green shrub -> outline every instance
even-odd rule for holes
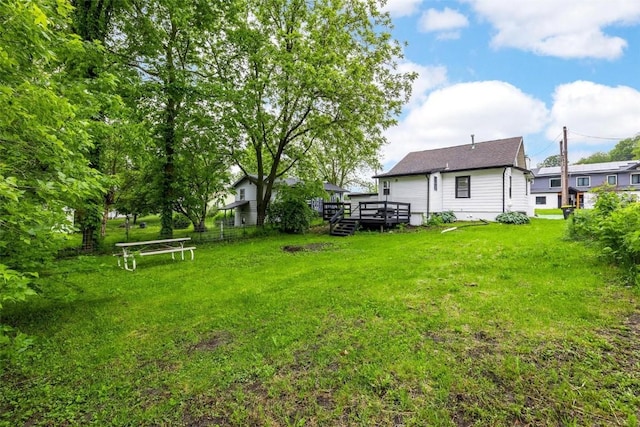
[[[525,224],[529,224],[530,220],[528,216],[522,213],[518,212],[507,212],[500,214],[496,217],[496,221],[500,223],[507,224],[514,224],[518,225]]]
[[[453,223],[457,221],[457,218],[453,212],[454,211],[446,211],[444,212],[438,212],[432,213],[430,217],[427,222],[427,225],[435,226],[447,223]]]
[[[569,218],[567,230],[567,235],[569,239],[576,240],[593,240],[597,238],[596,234],[597,226],[599,219],[598,215],[593,210],[587,210],[581,209],[574,212]]]
[[[299,183],[293,186],[288,186],[284,185],[278,188],[278,198],[268,206],[267,221],[277,229],[286,233],[304,233],[309,229],[312,221],[316,217],[316,212],[309,206],[308,201],[316,197],[323,196],[322,184],[312,182],[308,183]]]
[[[268,214],[268,221],[276,228],[283,232],[290,233],[303,233],[308,230],[314,215],[313,211],[304,200],[285,200],[272,202],[269,207]]]
[[[635,203],[625,207],[619,208],[606,217],[606,220],[601,221],[597,230],[597,235],[599,242],[602,246],[603,254],[619,265],[627,275],[629,281],[633,283],[637,282],[638,276],[638,265],[640,265],[640,203]]]
[[[593,210],[576,212],[568,225],[568,236],[575,240],[593,240],[599,245],[603,256],[620,267],[625,275],[628,282],[634,284],[638,284],[640,277],[638,269],[640,262],[640,205],[634,196],[616,193],[604,187],[596,190],[596,202]]]
[[[173,218],[173,228],[177,230],[184,229],[188,228],[190,226],[191,222],[185,215],[181,214],[175,214]]]

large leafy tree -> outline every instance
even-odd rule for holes
[[[180,122],[179,132],[181,144],[175,159],[176,168],[180,171],[175,188],[177,197],[174,209],[187,217],[192,223],[195,231],[206,231],[205,219],[213,202],[222,199],[224,191],[230,182],[229,162],[223,147],[231,145],[235,141],[228,140],[212,107],[197,100],[185,103],[186,112]]]
[[[87,156],[91,167],[108,175],[114,173],[114,164],[109,160],[104,159],[105,151],[118,140],[120,121],[112,120],[118,117],[118,99],[115,95],[116,83],[114,76],[106,69],[104,52],[102,44],[109,33],[112,15],[117,9],[115,0],[72,0],[73,11],[71,24],[73,30],[79,37],[83,44],[83,55],[77,55],[67,62],[67,76],[78,83],[72,86],[73,92],[69,93],[82,108],[78,113],[88,119],[88,132],[92,137],[92,145]],[[92,251],[104,232],[106,213],[113,202],[114,193],[112,185],[102,195],[85,200],[76,207],[76,221],[82,232],[83,239],[82,246],[85,250]],[[97,233],[102,219],[102,233]]]
[[[64,208],[76,205],[89,196],[99,194],[101,187],[98,175],[89,167],[86,156],[90,149],[90,141],[86,129],[86,123],[77,116],[77,107],[64,95],[74,83],[62,73],[64,57],[83,56],[83,44],[67,32],[71,7],[65,1],[30,0],[0,1],[0,112],[0,254],[0,308],[5,301],[20,300],[28,291],[28,282],[55,253],[62,235],[59,231],[72,227]]]
[[[614,148],[609,152],[611,161],[622,161],[636,159],[640,159],[640,134],[632,138],[627,138],[622,140],[618,142]]]
[[[554,167],[561,166],[562,160],[560,153],[555,155],[551,155],[546,158],[542,162],[537,165],[539,168],[544,167]]]
[[[610,162],[611,160],[610,154],[606,152],[595,152],[589,156],[584,158],[579,159],[575,164],[586,164],[601,163]]]
[[[377,2],[357,0],[237,0],[235,9],[226,15],[225,31],[211,37],[206,53],[210,58],[207,68],[203,69],[212,84],[218,84],[221,96],[216,100],[223,108],[226,134],[238,142],[229,147],[232,159],[257,187],[258,224],[263,225],[275,183],[320,144],[325,144],[326,152],[337,151],[352,143],[354,158],[362,158],[361,148],[376,151],[384,141],[383,130],[392,125],[408,95],[413,75],[398,73],[395,62],[401,57],[401,46],[389,35],[390,17],[379,11]],[[349,135],[347,139],[338,138],[339,134]]]
[[[201,128],[188,128],[194,121],[188,115],[196,110],[187,107],[200,99],[216,99],[208,91],[210,87],[200,83],[199,69],[201,69],[203,40],[211,33],[219,30],[219,12],[216,6],[227,3],[201,0],[178,1],[172,0],[132,0],[131,5],[121,17],[114,34],[107,42],[109,49],[118,55],[126,64],[137,72],[141,80],[135,105],[151,127],[154,144],[148,148],[155,162],[155,181],[146,184],[154,186],[157,204],[161,215],[161,237],[171,237],[173,230],[172,215],[177,206],[183,206],[187,199],[182,187],[185,183],[183,172],[185,163],[182,159],[188,158],[190,153],[186,152],[185,141],[193,142]],[[190,154],[207,155],[203,151]]]
[[[308,171],[315,172],[314,176],[324,182],[328,182],[343,188],[351,186],[363,186],[365,182],[365,176],[373,174],[372,172],[381,168],[379,147],[386,142],[382,139],[375,140],[381,136],[370,136],[360,133],[352,136],[347,128],[335,127],[328,133],[326,138],[319,139],[310,150],[306,161],[301,162],[301,168]]]
[[[610,162],[631,160],[640,158],[640,135],[630,138],[628,138],[621,140],[608,152],[597,152],[576,162],[576,164],[588,164]]]

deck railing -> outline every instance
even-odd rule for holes
[[[322,212],[323,216],[323,220],[330,220],[339,211],[343,210],[343,216],[350,217],[351,215],[351,207],[350,203],[340,202],[324,202],[323,205]]]
[[[375,202],[359,202],[359,218],[361,223],[364,224],[390,226],[402,223],[409,223],[411,214],[410,203],[395,202],[387,201],[379,201]]]

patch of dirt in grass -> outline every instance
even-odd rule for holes
[[[222,331],[221,332],[217,332],[205,337],[197,343],[189,348],[190,352],[199,351],[214,351],[220,347],[226,345],[231,341],[231,337],[229,333]]]
[[[328,243],[310,243],[305,245],[287,245],[282,247],[283,251],[291,253],[300,252],[315,252],[324,250],[333,246],[332,244]]]

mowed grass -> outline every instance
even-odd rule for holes
[[[272,236],[233,243],[198,245],[195,261],[172,261],[168,255],[142,258],[135,273],[118,269],[113,256],[85,257],[60,262],[41,296],[19,306],[9,307],[1,320],[35,337],[35,345],[4,370],[0,379],[0,422],[4,425],[250,425],[292,426],[403,425],[407,426],[530,425],[636,425],[640,416],[640,326],[638,291],[619,282],[616,270],[600,261],[593,249],[563,239],[565,221],[534,220],[527,226],[471,226],[445,233],[439,229],[386,233],[361,232],[346,239],[315,233],[299,236]]]

